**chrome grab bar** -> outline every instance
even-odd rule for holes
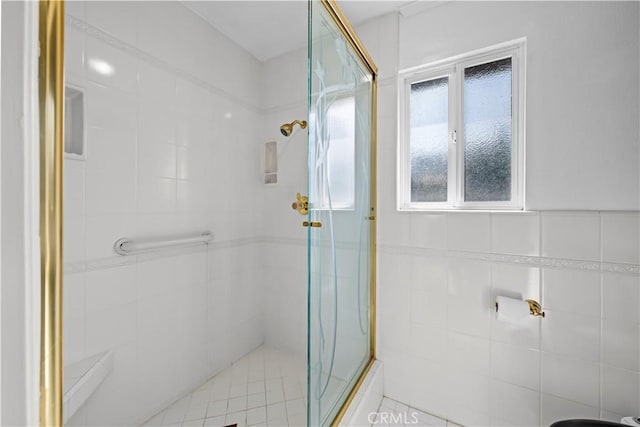
[[[179,238],[163,239],[142,239],[138,241],[133,241],[128,238],[121,238],[116,241],[114,245],[114,251],[118,254],[124,256],[150,252],[163,249],[191,246],[201,244],[209,244],[213,239],[213,235],[210,231],[206,231],[198,235]]]

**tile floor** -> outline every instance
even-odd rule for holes
[[[411,407],[400,402],[384,397],[378,410],[378,415],[372,426],[387,427],[461,427],[461,426]]]
[[[171,426],[176,427],[198,426],[200,427],[237,425],[238,427],[259,426],[304,426],[306,422],[306,360],[301,357],[295,357],[288,353],[262,346],[245,356],[192,392],[153,417],[144,424],[145,427]]]

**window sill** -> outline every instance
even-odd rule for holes
[[[508,208],[479,209],[463,208],[459,209],[445,208],[441,209],[433,208],[405,208],[397,208],[396,211],[402,213],[423,213],[427,214],[440,213],[495,213],[518,214],[537,214],[539,211],[525,210],[526,209]]]

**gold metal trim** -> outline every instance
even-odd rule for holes
[[[299,192],[297,193],[296,194],[296,201],[292,203],[291,208],[292,206],[292,209],[297,211],[300,215],[308,215],[308,197],[306,196],[302,196]]]
[[[39,5],[39,93],[40,157],[40,240],[41,262],[41,338],[39,418],[40,426],[58,427],[63,425],[63,412],[62,307],[62,278],[63,272],[62,223],[63,156],[64,142],[63,126],[64,90],[64,2],[60,0],[40,0]]]
[[[340,8],[334,0],[320,0],[323,5],[343,35],[355,52],[367,67],[372,76],[371,137],[371,164],[370,201],[371,205],[369,217],[370,223],[370,301],[369,312],[370,330],[370,357],[367,365],[361,374],[332,422],[330,426],[338,426],[356,395],[376,359],[376,302],[377,298],[376,291],[377,251],[377,168],[377,102],[378,68],[350,23]]]
[[[317,228],[322,227],[322,223],[320,222],[311,222],[305,221],[302,223],[303,227],[313,227]]]
[[[283,124],[280,128],[282,135],[288,137],[292,135],[294,127],[296,124],[300,126],[301,129],[306,129],[307,125],[308,124],[306,120],[295,120],[292,122]]]
[[[533,316],[539,316],[544,318],[545,314],[542,310],[541,304],[536,301],[531,299],[529,299],[525,301],[529,304],[530,314]]]
[[[321,2],[344,36],[358,55],[362,60],[374,76],[377,75],[378,70],[376,65],[347,18],[335,0],[321,0]]]

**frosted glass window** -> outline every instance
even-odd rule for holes
[[[510,58],[465,68],[464,73],[464,111],[465,151],[464,155],[465,201],[509,201],[511,196],[512,104],[511,94],[512,86],[512,62]]]
[[[410,126],[411,189],[411,202],[447,202],[448,146],[448,78],[444,77],[412,84],[410,96]]]
[[[522,210],[524,206],[523,194],[524,170],[524,69],[526,40],[520,39],[452,58],[439,60],[431,64],[400,71],[399,102],[399,113],[398,210],[465,209],[499,209]]]

